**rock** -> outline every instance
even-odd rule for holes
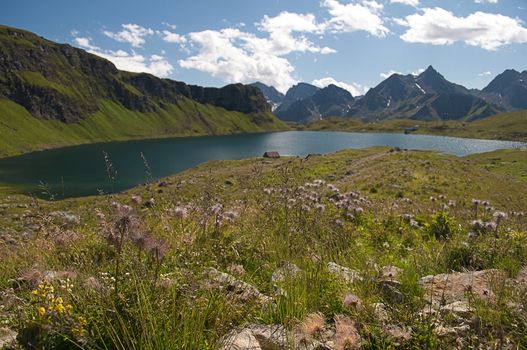
[[[167,187],[168,185],[169,184],[165,181],[161,181],[160,183],[159,181],[158,187]]]
[[[246,272],[242,264],[232,264],[227,268],[230,274],[231,273],[233,275],[241,276],[245,275],[245,271]]]
[[[289,262],[285,262],[282,266],[276,269],[273,273],[271,277],[271,281],[274,282],[282,282],[286,280],[288,278],[292,278],[296,276],[303,271],[294,264]]]
[[[288,344],[287,339],[287,335],[285,327],[281,325],[266,325],[250,324],[244,326],[240,329],[234,330],[228,333],[220,342],[220,349],[225,350],[263,350],[286,349]]]
[[[272,151],[268,151],[263,154],[264,159],[265,158],[280,158],[280,154],[278,152]]]
[[[525,287],[527,287],[527,266],[524,266],[517,275],[515,280],[521,285]]]
[[[461,301],[465,302],[467,293],[471,294],[481,300],[490,301],[494,300],[494,295],[491,288],[494,283],[504,283],[506,276],[506,272],[502,270],[491,269],[487,270],[468,272],[460,272],[449,274],[441,274],[434,276],[427,276],[421,279],[419,283],[425,290],[424,296],[431,305],[435,308],[439,308],[448,305],[452,305],[452,303]],[[459,307],[460,304],[453,305]]]
[[[63,211],[57,211],[49,213],[51,214],[48,215],[53,218],[55,222],[67,228],[71,228],[76,225],[80,224],[80,216],[78,215]]]
[[[405,298],[404,294],[401,291],[401,283],[397,281],[393,280],[394,281],[386,280],[378,280],[378,284],[383,295],[386,300],[393,304],[399,304],[404,302]]]
[[[385,323],[389,321],[390,319],[386,305],[383,303],[374,303],[373,305],[372,303],[373,312],[375,316],[380,322],[384,322]]]
[[[465,337],[468,333],[470,330],[470,326],[466,325],[451,327],[440,325],[434,329],[435,334],[440,338],[452,338]]]
[[[224,290],[237,299],[244,301],[251,301],[255,300],[262,305],[268,304],[272,302],[272,298],[261,293],[257,288],[250,284],[240,280],[229,274],[219,271],[214,268],[209,268],[204,273],[208,281],[208,287],[217,288]]]
[[[18,333],[8,328],[6,328],[2,327],[1,329],[0,327],[0,349],[2,349],[5,347],[14,346]]]
[[[328,262],[327,267],[329,272],[337,277],[342,279],[349,283],[353,283],[357,281],[362,281],[362,278],[358,272],[354,270],[339,265],[333,262]]]

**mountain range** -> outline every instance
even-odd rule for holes
[[[454,120],[471,121],[481,119],[500,112],[527,109],[527,70],[521,73],[514,70],[507,70],[491,81],[488,86],[481,90],[467,88],[449,81],[430,65],[425,71],[418,75],[410,75],[393,74],[360,98],[354,98],[348,91],[333,85],[321,89],[306,83],[300,83],[290,88],[281,101],[274,99],[273,103],[279,103],[273,112],[282,120],[304,123],[331,117],[344,117],[357,118],[367,121],[375,121],[389,119],[440,120]],[[261,89],[262,84],[257,85],[266,96],[268,87]]]

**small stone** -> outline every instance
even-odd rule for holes
[[[2,349],[5,347],[12,346],[15,344],[18,333],[8,328],[6,328],[2,327],[1,329],[0,327],[0,349]]]
[[[337,277],[342,279],[349,283],[353,283],[357,281],[362,281],[362,278],[358,272],[349,268],[342,266],[339,265],[333,262],[328,262],[327,267],[329,272]]]
[[[285,262],[282,266],[276,269],[273,273],[271,279],[272,282],[281,282],[285,281],[288,277],[294,277],[298,275],[302,270],[299,268],[294,264],[289,262]]]

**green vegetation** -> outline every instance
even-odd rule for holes
[[[300,125],[292,125],[303,130],[321,130],[342,131],[365,132],[403,132],[407,129],[418,126],[417,130],[410,133],[451,136],[471,138],[492,139],[518,141],[527,142],[527,111],[503,113],[472,122],[448,121],[426,121],[399,119],[390,119],[379,122],[363,122],[357,119],[341,118],[331,118],[311,123],[306,126]]]
[[[176,136],[212,135],[269,131],[287,129],[286,125],[270,114],[248,115],[242,113],[229,111],[210,105],[203,105],[188,99],[182,98],[177,104],[167,105],[155,112],[143,113],[131,111],[114,102],[101,100],[99,104],[99,111],[78,123],[66,124],[57,120],[45,120],[36,118],[31,115],[21,106],[9,100],[0,99],[0,156],[9,156],[37,150],[86,143],[109,141]]]
[[[19,333],[17,343],[38,348],[137,349],[217,349],[225,335],[247,324],[284,326],[289,336],[281,340],[287,343],[323,341],[327,335],[333,341],[331,349],[380,348],[437,349],[460,348],[525,348],[527,344],[526,284],[524,267],[527,263],[527,221],[520,213],[526,209],[527,180],[520,175],[527,164],[524,150],[511,150],[461,158],[428,152],[376,149],[352,150],[307,158],[255,159],[210,162],[171,177],[121,193],[51,202],[17,195],[4,196],[0,202],[0,291],[4,307],[0,309],[0,324]],[[455,287],[438,287],[438,300],[429,285],[445,283],[445,277],[424,277],[453,271],[474,271],[474,279],[459,281],[464,274],[447,275]],[[489,169],[488,160],[500,158]]]

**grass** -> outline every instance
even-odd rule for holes
[[[349,131],[360,132],[403,132],[407,129],[418,125],[418,130],[411,133],[451,136],[469,138],[492,139],[518,141],[527,142],[527,112],[525,111],[503,113],[472,122],[446,121],[425,121],[398,119],[390,119],[379,122],[363,122],[357,119],[339,118],[329,118],[324,120],[311,123],[305,126],[301,125],[295,125],[298,129],[313,130]]]
[[[527,262],[527,221],[511,214],[526,209],[527,181],[521,175],[527,161],[521,149],[461,158],[430,152],[373,149],[344,151],[305,159],[295,157],[272,160],[257,158],[233,161],[213,161],[163,180],[163,187],[157,182],[118,194],[54,201],[28,198],[20,195],[3,196],[0,212],[1,242],[0,290],[20,299],[0,310],[0,322],[40,348],[139,349],[215,349],[224,334],[244,323],[281,324],[292,331],[318,311],[331,327],[335,316],[344,315],[355,321],[365,349],[398,347],[382,330],[386,323],[374,316],[373,303],[384,302],[392,323],[412,329],[412,335],[401,348],[455,348],[453,344],[436,334],[434,324],[453,324],[452,315],[439,315],[432,319],[418,316],[427,301],[417,281],[423,276],[454,271],[501,268],[512,278]],[[496,302],[475,302],[477,310],[462,346],[499,346],[504,341],[519,349],[527,346],[524,295],[510,284],[495,290]],[[211,267],[231,273],[275,300],[267,306],[216,287],[204,273]],[[394,265],[404,269],[400,278],[404,304],[391,303],[376,282],[380,266]],[[497,209],[510,214],[497,228],[497,234],[487,233],[470,240],[471,221],[477,217],[488,221]],[[356,270],[364,279],[351,284],[327,272],[328,261]],[[286,262],[295,263],[302,272],[272,283],[272,273]],[[354,193],[355,201],[344,209],[337,207],[329,182],[343,193]],[[48,270],[69,272],[49,281],[55,290],[50,298],[47,284],[38,285],[42,275]],[[360,297],[363,309],[346,308],[341,301],[348,291]],[[493,210],[475,212],[472,197],[490,201]],[[52,213],[61,210],[80,216],[79,221],[67,222]],[[419,225],[410,225],[402,215],[411,214]],[[441,205],[454,200],[457,205],[444,209]],[[501,158],[488,168],[488,159]],[[152,197],[155,205],[142,205]]]
[[[187,99],[181,99],[177,105],[168,105],[156,112],[148,113],[133,112],[113,102],[101,100],[99,106],[100,110],[87,119],[75,124],[67,124],[54,120],[45,120],[34,118],[21,106],[8,100],[0,100],[0,157],[12,156],[32,151],[86,143],[177,136],[212,135],[269,131],[287,129],[286,125],[269,114],[257,116],[251,116],[240,113],[227,111],[223,109],[209,105],[201,105]]]

